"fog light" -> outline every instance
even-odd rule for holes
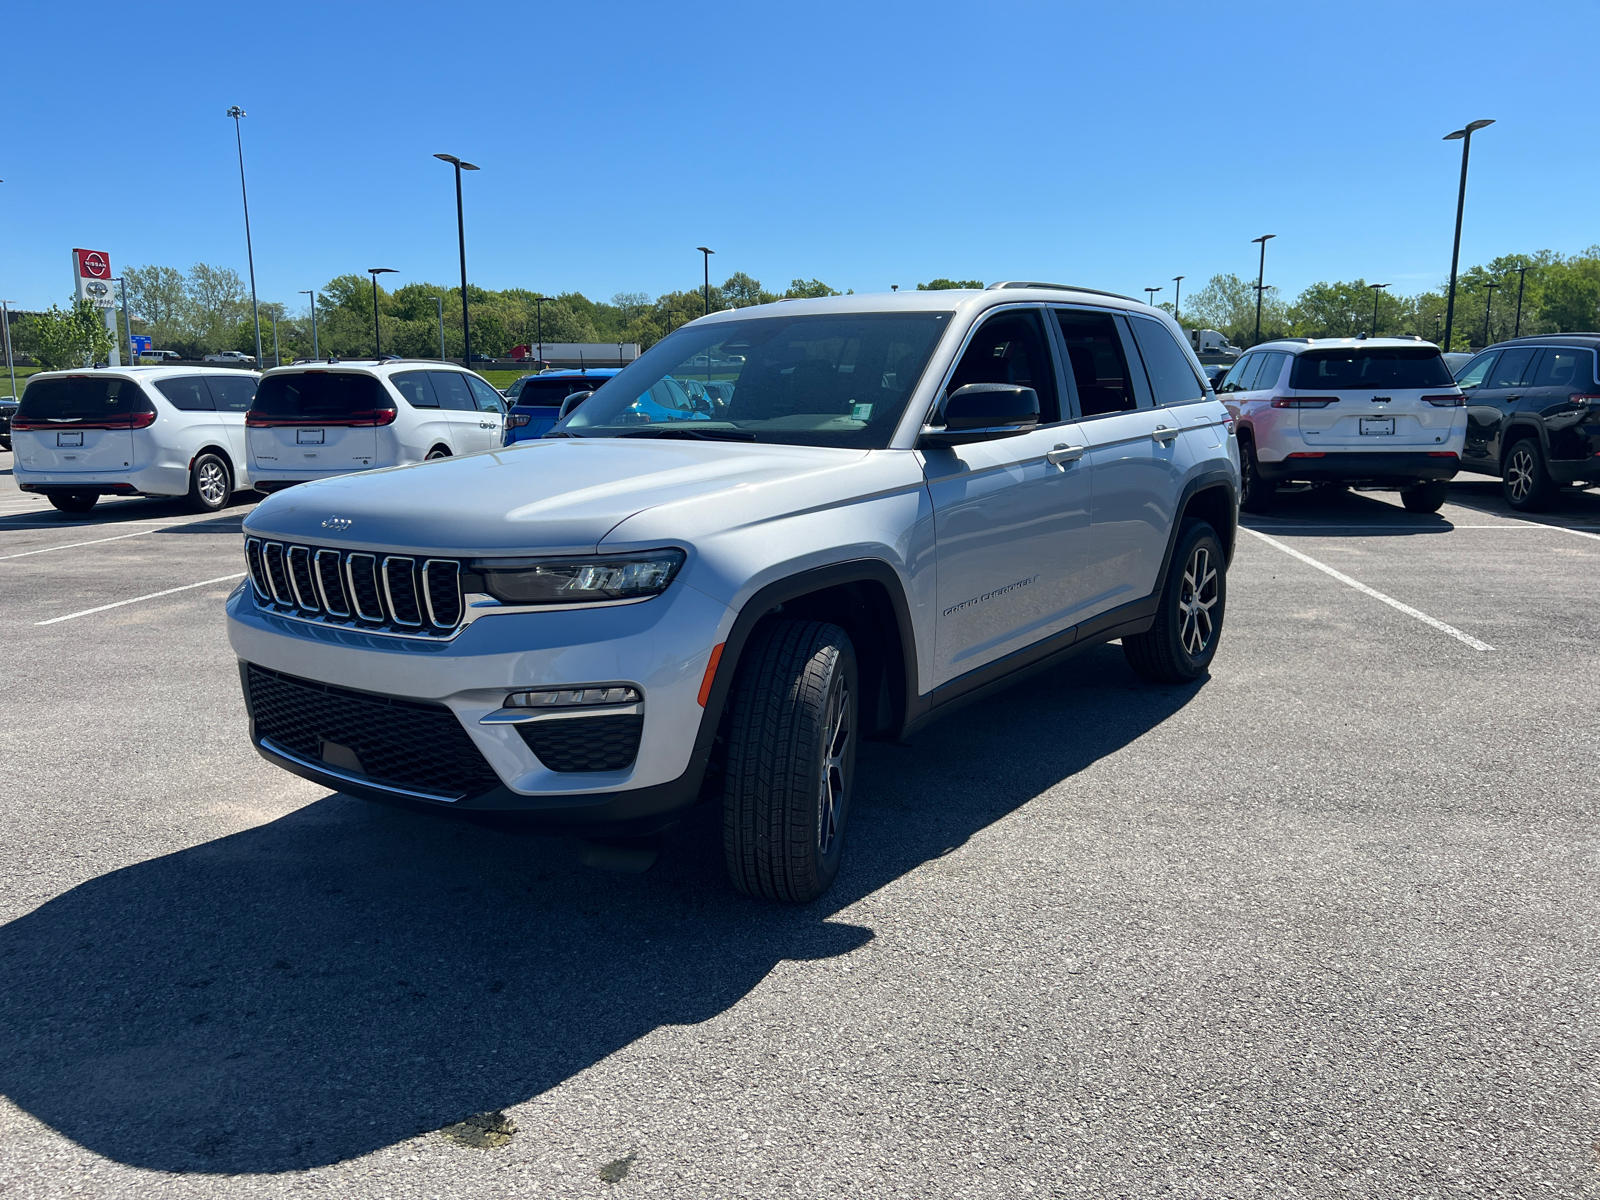
[[[605,686],[584,688],[519,692],[507,696],[504,707],[551,708],[582,707],[609,705],[635,704],[642,701],[638,689],[627,686]]]

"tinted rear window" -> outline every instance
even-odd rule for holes
[[[117,414],[152,411],[151,402],[138,385],[130,380],[101,376],[35,380],[24,389],[19,416],[37,419],[76,419],[91,420]]]
[[[394,408],[393,402],[383,390],[378,380],[370,376],[343,372],[307,372],[289,375],[271,376],[260,381],[251,411],[266,417],[333,419],[378,409]]]
[[[515,404],[519,406],[541,406],[558,407],[567,396],[579,391],[593,390],[603,383],[604,379],[570,378],[529,380],[519,394]]]
[[[1454,379],[1436,347],[1381,347],[1307,351],[1298,356],[1293,367],[1290,386],[1298,390],[1363,390],[1371,388],[1414,389],[1454,386]]]

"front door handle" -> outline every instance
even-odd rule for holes
[[[1046,460],[1049,464],[1058,466],[1066,462],[1081,459],[1086,450],[1086,446],[1071,446],[1064,444],[1058,444],[1055,448],[1047,452],[1045,456]]]
[[[1152,432],[1152,439],[1158,442],[1165,442],[1174,440],[1178,435],[1179,431],[1162,425],[1155,428]]]

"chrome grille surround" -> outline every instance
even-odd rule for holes
[[[435,640],[454,636],[464,626],[467,610],[460,588],[461,563],[456,559],[419,559],[402,555],[385,556],[251,537],[246,540],[246,558],[257,606],[279,615],[313,623],[377,633]]]

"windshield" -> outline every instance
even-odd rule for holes
[[[89,377],[64,377],[38,380],[25,387],[18,416],[38,420],[91,420],[135,412],[151,411],[151,403],[138,385],[132,381],[114,377],[93,376]]]
[[[821,446],[885,449],[940,336],[949,325],[951,313],[861,313],[800,316],[771,315],[687,327],[663,340],[603,386],[546,436],[683,436]]]
[[[394,405],[375,378],[357,373],[311,371],[300,373],[270,376],[260,381],[251,410],[255,415],[277,418],[329,419],[347,418],[382,408],[392,409]]]
[[[1306,351],[1295,359],[1290,386],[1295,389],[1330,390],[1364,390],[1372,388],[1416,389],[1454,386],[1454,378],[1435,346],[1417,347],[1380,347]]]

